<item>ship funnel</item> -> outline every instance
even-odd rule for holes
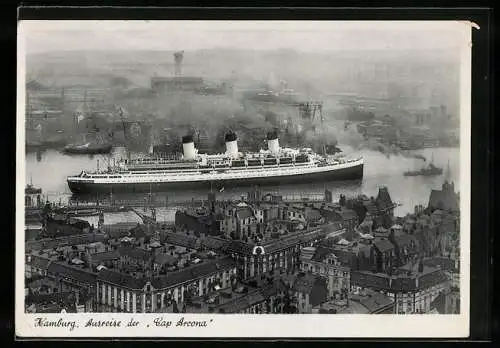
[[[182,137],[183,153],[183,158],[186,160],[193,160],[195,157],[196,153],[196,149],[195,149],[193,137],[191,135],[187,135]]]
[[[233,132],[228,132],[230,133],[226,133],[225,138],[226,150],[226,154],[232,157],[236,157],[238,156],[238,152],[237,135]]]
[[[273,154],[278,154],[280,150],[278,135],[276,131],[272,131],[267,133],[267,138],[268,150]]]

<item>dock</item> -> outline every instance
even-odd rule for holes
[[[208,199],[203,198],[181,199],[171,199],[168,197],[155,197],[154,195],[141,198],[135,198],[123,200],[119,199],[111,199],[105,198],[98,201],[72,200],[68,204],[67,209],[74,210],[82,210],[95,209],[106,212],[131,211],[142,208],[146,210],[153,208],[170,208],[208,205]],[[261,202],[280,202],[292,204],[325,202],[325,194],[303,194],[283,195],[271,193],[263,196]],[[218,201],[235,201],[239,199],[234,197],[232,198],[219,198]],[[272,197],[279,197],[277,200],[273,200]]]

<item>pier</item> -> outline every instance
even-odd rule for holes
[[[147,195],[142,198],[120,199],[113,199],[105,198],[94,201],[73,199],[69,201],[67,207],[71,210],[78,210],[97,209],[106,212],[129,211],[140,208],[144,208],[144,211],[154,208],[160,208],[197,206],[208,205],[208,199],[195,198],[187,199],[174,199],[164,196]],[[278,193],[266,193],[261,200],[263,202],[280,202],[292,204],[319,202],[324,202],[326,198],[324,193],[282,195]],[[218,198],[221,201],[235,201],[244,196],[246,200],[246,194],[239,197]]]

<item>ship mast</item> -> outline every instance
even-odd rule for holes
[[[446,170],[444,179],[447,181],[450,181],[451,179],[451,173],[450,160],[448,159],[447,167]]]
[[[83,114],[87,114],[85,115],[88,116],[88,109],[87,96],[87,92],[86,88],[84,92],[83,109]],[[86,143],[87,139],[87,134],[85,133],[84,132],[83,137],[84,143]],[[87,127],[88,129],[88,123],[86,123]]]
[[[123,132],[124,130],[125,145],[126,155],[128,160],[130,160],[130,152],[127,146],[128,141],[127,136],[126,124],[124,118],[123,108],[120,105],[119,108],[119,114],[122,122]]]

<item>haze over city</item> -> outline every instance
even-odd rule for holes
[[[158,21],[154,22],[142,21],[125,22],[63,21],[48,22],[38,21],[24,21],[21,25],[26,35],[26,48],[28,53],[46,52],[64,50],[191,50],[213,48],[222,48],[264,50],[288,48],[303,51],[356,50],[388,49],[395,50],[425,50],[458,47],[463,39],[457,27],[465,25],[458,22],[319,22],[277,21],[273,22],[251,21],[235,21],[231,22],[209,21]]]

